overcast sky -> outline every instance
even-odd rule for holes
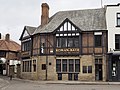
[[[51,16],[57,12],[59,11],[68,10],[76,10],[83,9],[96,8],[100,8],[101,6],[101,0],[0,0],[0,33],[3,35],[7,34],[5,33],[10,33],[11,36],[10,36],[12,40],[16,41],[16,42],[20,43],[19,39],[25,25],[26,26],[31,26],[36,27],[40,25],[41,11],[41,3],[45,2],[49,4],[50,10],[50,16]],[[120,3],[120,0],[103,0],[103,6],[109,4],[115,4]]]

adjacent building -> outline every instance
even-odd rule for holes
[[[106,56],[108,49],[107,37],[108,37],[107,31],[106,20],[105,16],[106,12],[105,8],[91,9],[80,10],[66,11],[62,11],[58,12],[49,18],[49,8],[48,4],[44,3],[42,5],[41,26],[35,27],[25,26],[22,34],[20,38],[21,42],[21,61],[22,59],[21,76],[23,78],[41,80],[68,80],[99,81],[105,81],[106,79],[106,63],[107,59]]]
[[[20,45],[14,41],[10,40],[10,35],[8,34],[6,34],[5,39],[0,33],[0,74],[4,75],[8,75],[9,77],[10,74],[14,74],[15,72],[14,71],[16,70],[14,65],[16,64],[14,63],[20,59],[19,52],[20,54]]]
[[[107,23],[108,35],[108,54],[107,69],[107,76],[108,76],[107,80],[110,81],[120,81],[120,3],[116,5],[107,5],[106,8],[106,19]]]

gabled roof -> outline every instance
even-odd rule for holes
[[[36,29],[36,27],[26,26],[25,27],[26,29],[30,35],[32,35]]]
[[[0,41],[0,50],[9,51],[13,51],[18,52],[20,50],[21,46],[17,43],[13,41],[9,40],[11,41],[1,40]]]
[[[104,8],[101,8],[97,9],[89,9],[81,10],[65,11],[61,11],[57,13],[51,17],[49,23],[43,27],[38,27],[33,34],[41,33],[52,32],[67,18],[74,24],[83,31],[99,30],[106,30],[106,23],[105,14],[105,10]]]
[[[30,36],[33,34],[36,29],[36,27],[26,26],[25,26],[21,36],[20,39],[21,40],[22,39],[25,32],[26,30],[29,35]]]

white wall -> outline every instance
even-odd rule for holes
[[[106,20],[107,24],[108,36],[108,51],[109,53],[111,47],[111,50],[115,49],[115,34],[120,34],[120,27],[116,27],[117,25],[117,17],[116,17],[118,12],[119,14],[120,12],[120,6],[107,6],[106,13]]]

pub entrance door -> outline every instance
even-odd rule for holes
[[[102,62],[102,57],[96,57],[95,60],[95,80],[100,81],[98,80],[103,80],[103,71],[102,64],[103,60]]]

